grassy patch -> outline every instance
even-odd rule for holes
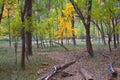
[[[18,80],[34,80],[40,76],[41,75],[38,75],[36,74],[37,70],[38,70],[45,67],[49,67],[51,65],[46,66],[41,64],[44,62],[48,62],[50,64],[54,62],[53,60],[45,56],[39,55],[41,56],[34,55],[29,58],[29,62],[27,59],[26,62],[26,69],[27,70],[23,71],[20,66],[21,57],[21,53],[18,53],[17,56],[17,64],[16,61],[14,51],[14,49],[12,48],[7,48],[3,47],[5,48],[0,48],[0,80],[15,80],[16,77],[17,79]]]

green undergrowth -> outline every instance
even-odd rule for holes
[[[29,60],[26,59],[26,69],[23,71],[21,68],[20,61],[21,63],[21,53],[18,53],[17,56],[17,62],[16,60],[14,50],[13,48],[8,48],[2,47],[4,48],[0,48],[0,80],[35,80],[39,77],[41,76],[36,74],[38,73],[37,72],[38,70],[46,67],[46,68],[52,66],[50,65],[56,61],[53,61],[52,59],[42,55],[39,56],[35,54],[34,55],[29,57]],[[44,62],[48,62],[49,66],[48,64],[47,66],[42,64]]]

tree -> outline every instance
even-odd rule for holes
[[[59,39],[68,38],[72,38],[73,40],[73,44],[76,45],[75,36],[76,38],[77,33],[76,29],[74,27],[74,17],[75,13],[74,15],[74,9],[71,3],[67,3],[65,7],[65,10],[62,10],[63,14],[62,16],[58,16],[59,18],[58,17],[59,21],[59,28],[57,34],[57,38]]]
[[[21,5],[19,1],[19,3],[21,6],[20,7],[21,11],[21,15],[22,27],[21,31],[22,45],[22,49],[21,62],[21,67],[24,71],[25,69],[25,24],[24,26],[25,22],[25,18],[24,20],[25,12],[25,6],[26,8],[25,4],[23,9],[23,3],[25,2],[21,1]]]
[[[94,56],[92,45],[91,41],[90,32],[90,28],[91,14],[92,4],[92,0],[88,0],[86,1],[87,3],[86,13],[88,13],[84,16],[80,9],[74,0],[70,0],[70,1],[74,7],[75,10],[81,19],[85,27],[86,33],[86,44],[87,50],[90,56]]]
[[[12,42],[11,32],[10,19],[14,13],[13,12],[16,6],[15,5],[15,1],[11,0],[5,0],[7,1],[3,1],[3,7],[2,5],[3,9],[3,17],[5,13],[5,18],[9,19],[8,20],[7,23],[8,21],[7,25],[8,23],[8,29],[9,33],[8,31],[9,39],[9,45],[11,48],[11,40]],[[14,6],[13,7],[13,5],[14,5]],[[5,9],[4,10],[4,8],[5,8]]]
[[[102,7],[103,7],[103,2],[99,3],[101,2],[97,1],[94,0],[93,2],[93,6],[91,7],[93,7],[92,14],[92,18],[91,22],[95,25],[97,29],[100,33],[103,44],[106,45],[105,34],[106,36],[105,32],[105,28],[103,24],[104,16],[105,12],[104,14]]]
[[[25,7],[26,5],[25,10],[25,16],[26,20],[25,18],[26,28],[26,36],[25,34],[26,40],[26,55],[32,55],[32,4],[33,0],[25,0]]]
[[[117,39],[116,35],[117,37],[116,30],[115,29],[118,24],[117,21],[117,17],[116,17],[119,12],[119,10],[115,5],[119,2],[116,0],[112,1],[104,1],[102,6],[101,7],[103,15],[104,13],[103,17],[102,21],[103,21],[106,27],[107,31],[108,39],[108,44],[110,52],[111,50],[111,45],[112,37],[113,35],[114,47],[117,48],[116,39],[117,41],[116,37]]]
[[[1,22],[1,21],[4,9],[4,0],[1,7],[0,16],[0,24]]]
[[[32,28],[32,0],[25,0],[24,4],[25,2],[24,9],[23,9],[21,5],[21,15],[22,27],[21,31],[22,43],[22,51],[21,62],[21,66],[24,71],[25,67],[25,51],[26,53],[26,55],[28,59],[28,55],[32,55],[32,30],[31,32]],[[26,46],[26,50],[25,49]],[[22,3],[23,5],[23,2]],[[26,45],[25,44],[26,42]]]

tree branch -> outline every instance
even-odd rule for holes
[[[75,0],[70,0],[70,1],[72,4],[75,10],[81,19],[84,25],[86,25],[84,16],[83,15],[77,4],[73,1]]]
[[[0,24],[1,22],[4,9],[4,4],[3,2],[0,14]]]

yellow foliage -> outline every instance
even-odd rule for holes
[[[8,10],[9,12],[9,16],[13,16],[13,14],[14,14],[16,9],[17,9],[18,6],[15,4],[12,5],[7,3],[6,2],[5,7],[3,13],[3,18],[9,17],[8,16]]]
[[[79,0],[75,0],[76,4],[78,1]]]
[[[3,28],[5,27],[0,26],[0,38],[2,38],[5,33],[8,32],[7,28]]]
[[[77,33],[77,32],[75,28],[72,28],[72,21],[75,14],[74,13],[74,8],[71,3],[67,3],[65,7],[65,8],[66,9],[61,11],[63,12],[64,16],[58,16],[59,24],[59,29],[57,33],[57,39],[59,39],[69,37],[73,37],[73,33],[76,37]]]
[[[72,17],[73,16],[74,8],[71,3],[67,3],[65,7],[65,10],[62,10],[63,14],[67,17],[68,16]]]

